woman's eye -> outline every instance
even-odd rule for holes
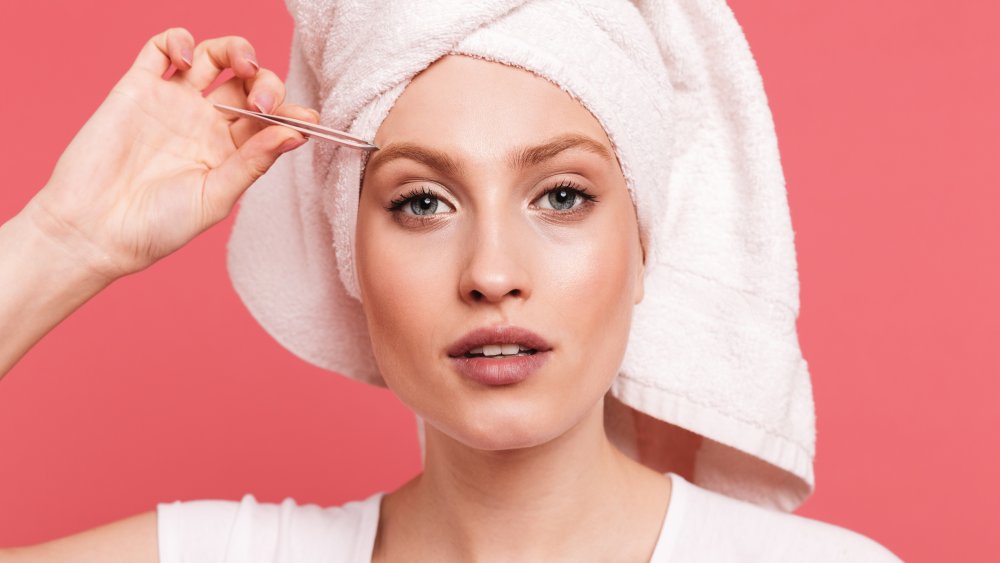
[[[595,198],[582,189],[561,185],[548,191],[537,200],[542,208],[564,211],[573,209],[585,200],[594,201]]]
[[[455,210],[442,200],[430,192],[423,191],[405,195],[398,199],[393,201],[389,208],[392,211],[400,211],[405,214],[423,216],[444,213]]]
[[[434,196],[419,196],[409,200],[409,203],[405,206],[408,211],[415,215],[433,215],[440,209],[445,212],[454,210],[450,206]]]

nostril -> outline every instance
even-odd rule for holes
[[[499,292],[495,295],[498,297],[492,297],[493,294],[488,295],[479,290],[474,289],[469,291],[469,295],[473,301],[501,299]],[[522,296],[522,290],[518,289],[510,289],[503,297],[509,296],[518,297]]]

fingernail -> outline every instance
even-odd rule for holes
[[[278,151],[280,153],[285,153],[306,143],[308,139],[305,138],[301,139],[289,139],[279,146]]]
[[[262,92],[255,95],[253,103],[261,113],[270,113],[274,102],[273,96],[266,92]]]
[[[189,66],[193,66],[192,59],[193,61],[193,54],[191,48],[187,47],[183,47],[181,50],[181,57],[184,62]]]
[[[249,52],[244,54],[244,56],[249,63],[251,64],[258,70],[260,69],[259,65],[254,54]]]

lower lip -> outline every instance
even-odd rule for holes
[[[545,363],[550,355],[550,350],[529,355],[500,357],[495,356],[491,358],[483,357],[454,357],[450,358],[457,371],[467,378],[485,385],[498,386],[515,384],[525,380]]]

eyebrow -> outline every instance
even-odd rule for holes
[[[564,134],[539,145],[519,148],[507,155],[507,162],[512,168],[522,169],[537,165],[556,156],[564,151],[575,148],[584,150],[595,154],[610,162],[614,160],[609,150],[602,144],[589,137],[579,134]],[[404,142],[391,144],[374,152],[365,169],[365,174],[371,174],[378,168],[398,159],[407,159],[415,161],[450,175],[459,175],[462,171],[462,164],[444,152],[413,143]]]

